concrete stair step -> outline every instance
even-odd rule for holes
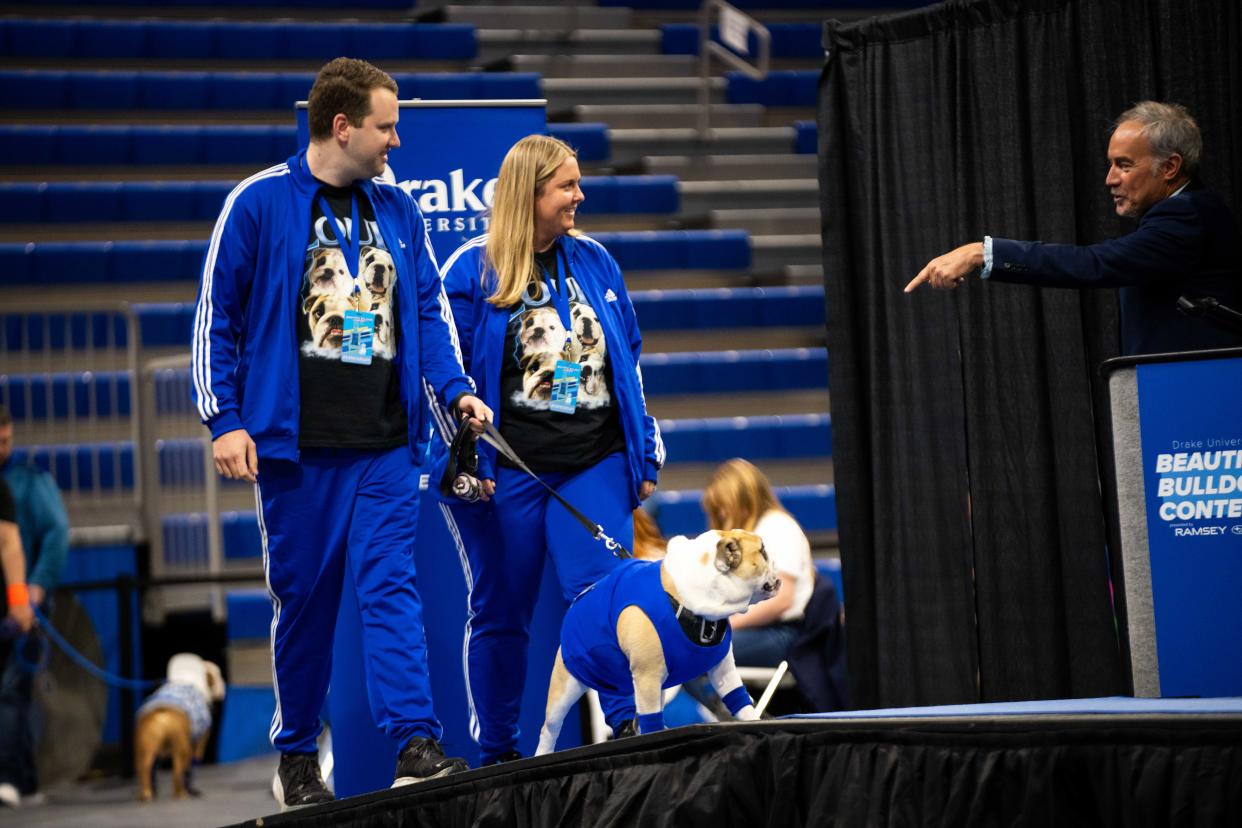
[[[661,55],[661,32],[657,29],[645,29],[579,28],[572,31],[523,28],[495,28],[491,23],[488,28],[479,28],[476,33],[480,61],[486,63],[519,53],[552,55],[583,54],[597,55],[610,54],[629,56],[640,55]]]
[[[742,154],[716,155],[710,154],[656,155],[644,156],[641,160],[642,170],[649,174],[673,174],[683,181],[704,180],[777,179],[817,179],[817,161],[815,155],[795,154],[788,152],[778,154]]]
[[[655,101],[664,104],[692,104],[698,102],[700,83],[695,77],[677,78],[628,77],[605,78],[562,78],[543,78],[542,85],[549,111],[561,111],[578,105],[597,104],[641,104]],[[723,103],[726,84],[724,78],[710,78],[710,99],[715,103]]]
[[[549,121],[568,120],[579,122],[604,122],[612,129],[647,128],[655,124],[665,127],[696,128],[702,108],[699,104],[617,104],[611,105],[579,104],[563,112],[550,112]],[[764,108],[757,104],[717,104],[712,106],[712,124],[717,127],[761,127],[766,125]]]
[[[603,8],[582,4],[573,4],[568,6],[548,5],[478,3],[467,5],[452,4],[414,12],[415,19],[424,22],[442,22],[471,24],[479,27],[521,29],[540,29],[552,32],[576,30],[580,28],[603,29],[627,29],[632,26],[633,16],[629,8],[619,7]]]
[[[816,206],[758,209],[719,209],[709,211],[709,226],[714,229],[744,229],[753,234],[765,235],[778,234],[807,234],[819,232],[821,223],[820,209]]]
[[[812,234],[799,234],[751,236],[752,254],[752,265],[755,270],[764,271],[771,269],[779,269],[789,265],[813,265],[822,263],[822,241],[819,233]]]
[[[686,77],[695,75],[697,60],[694,56],[679,55],[607,54],[599,55],[577,54],[515,54],[488,63],[485,68],[492,71],[538,72],[545,78],[564,77],[581,78]]]
[[[705,213],[714,209],[756,209],[818,206],[818,182],[813,179],[753,179],[747,180],[703,181],[682,181],[678,184],[681,212],[685,214]]]
[[[822,285],[824,281],[824,275],[822,261],[811,264],[802,264],[786,265],[783,269],[783,274],[789,284],[805,284]]]
[[[612,151],[610,164],[615,167],[638,164],[644,157],[652,155],[672,155],[697,156],[736,154],[743,155],[769,154],[773,156],[792,154],[794,138],[794,127],[749,127],[745,128],[721,128],[710,130],[705,140],[701,138],[697,130],[688,128],[613,129],[608,133]]]

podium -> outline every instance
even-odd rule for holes
[[[1242,696],[1242,347],[1218,350],[1124,357],[1104,362],[1111,404],[1121,543],[1121,565],[1134,696],[1152,697],[1211,697]]]

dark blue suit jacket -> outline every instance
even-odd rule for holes
[[[1176,310],[1179,295],[1210,296],[1242,312],[1242,253],[1237,226],[1227,204],[1215,193],[1192,184],[1180,193],[1157,203],[1141,218],[1137,229],[1126,236],[1088,246],[1050,244],[993,238],[992,280],[1048,287],[1119,287],[1123,354],[1153,353],[1242,346],[1242,338],[1221,329],[1207,320],[1187,316]]]

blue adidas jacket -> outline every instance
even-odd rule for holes
[[[626,441],[633,508],[639,506],[638,490],[644,480],[657,481],[666,456],[657,423],[646,411],[639,361],[642,342],[633,308],[618,264],[602,245],[585,235],[561,237],[570,271],[598,315],[607,343],[618,413]],[[479,396],[494,412],[498,429],[500,425],[501,370],[509,310],[490,305],[485,298],[494,291],[494,274],[490,274],[486,290],[481,281],[482,264],[486,249],[487,234],[467,241],[450,256],[442,270],[445,289],[451,305],[466,370],[479,390]],[[494,478],[495,448],[479,442],[480,478]],[[443,469],[444,445],[451,442],[454,430],[451,426],[442,429],[433,449],[439,453],[436,469]]]
[[[201,419],[209,426],[213,437],[244,427],[255,441],[260,458],[297,460],[300,410],[297,315],[306,246],[311,233],[311,204],[319,185],[306,167],[305,150],[283,163],[260,172],[240,183],[227,197],[212,234],[201,273],[192,344],[192,393]],[[421,397],[427,395],[433,417],[449,421],[447,405],[462,393],[474,393],[463,372],[452,316],[421,214],[413,199],[397,187],[377,181],[360,181],[397,268],[396,308],[401,334],[395,360],[409,424],[409,444],[417,463],[424,459],[429,425]]]

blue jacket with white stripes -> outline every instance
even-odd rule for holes
[[[297,314],[306,246],[311,233],[312,200],[320,187],[305,163],[305,150],[283,163],[260,172],[240,183],[227,197],[212,234],[201,273],[192,344],[192,394],[201,418],[214,438],[243,427],[251,434],[261,458],[297,460],[300,411]],[[448,407],[462,393],[473,393],[469,379],[463,374],[455,327],[422,216],[413,198],[397,187],[371,179],[357,182],[371,204],[397,269],[396,312],[401,335],[395,360],[409,423],[409,445],[416,463],[423,460],[430,426],[421,396],[429,397],[432,418],[449,422]]]
[[[633,508],[640,503],[638,492],[643,480],[657,481],[666,457],[657,422],[647,413],[639,364],[642,342],[634,311],[619,265],[600,243],[584,235],[566,236],[560,238],[575,280],[598,315],[607,342],[618,411],[626,441]],[[485,300],[495,289],[495,272],[482,277],[487,234],[467,241],[448,258],[441,272],[450,302],[466,369],[478,388],[480,397],[494,411],[498,429],[501,409],[501,370],[509,310],[492,305]],[[480,478],[494,478],[495,449],[480,441]],[[450,428],[439,433],[445,443],[451,442],[453,432]],[[432,449],[443,457],[443,447],[438,440]]]

